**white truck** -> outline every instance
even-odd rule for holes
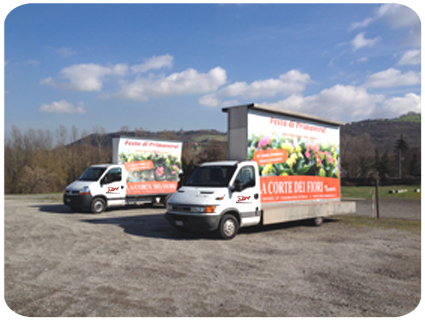
[[[152,140],[121,137],[112,139],[113,153],[113,164],[100,164],[89,167],[78,180],[67,186],[63,198],[64,204],[68,206],[74,211],[81,211],[88,210],[94,213],[102,213],[106,208],[130,205],[149,205],[159,202],[166,204],[168,200],[177,189],[180,174],[182,169],[181,159],[182,149],[182,142]]]
[[[344,123],[323,119],[308,115],[270,108],[254,104],[249,104],[222,109],[228,114],[228,157],[228,161],[213,162],[201,164],[187,181],[186,185],[181,188],[169,199],[165,216],[171,225],[182,231],[197,229],[218,232],[223,239],[232,239],[241,227],[279,223],[290,221],[309,219],[316,225],[322,225],[325,216],[355,213],[355,202],[342,202],[340,197],[339,152],[339,128]]]

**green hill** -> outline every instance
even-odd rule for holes
[[[421,114],[411,112],[405,115],[403,115],[398,118],[391,120],[394,122],[408,122],[421,123]]]

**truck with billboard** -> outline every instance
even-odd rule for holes
[[[254,104],[223,108],[228,115],[228,160],[201,164],[187,181],[186,185],[178,190],[169,200],[166,213],[166,217],[170,224],[180,230],[200,229],[218,232],[223,239],[232,239],[241,227],[279,223],[297,220],[309,219],[316,225],[321,225],[326,216],[355,213],[355,202],[341,202],[340,179],[340,127],[343,123],[304,114],[266,107]]]
[[[166,141],[121,137],[112,139],[113,164],[100,164],[91,166],[83,173],[79,179],[67,186],[63,198],[64,204],[69,206],[74,211],[88,210],[94,213],[100,213],[107,208],[131,205],[149,205],[159,202],[166,204],[169,198],[177,189],[179,178],[182,168],[181,158],[182,150],[182,142]]]

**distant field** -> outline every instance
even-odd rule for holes
[[[415,189],[419,189],[422,187],[419,185],[414,185],[410,186],[379,186],[379,194],[380,198],[394,198],[403,199],[416,200],[421,201],[421,193],[414,192]],[[347,187],[343,186],[341,191],[342,195],[341,196],[345,198],[371,198],[374,191],[376,187]],[[401,189],[407,189],[407,193],[394,193],[396,194],[388,193],[392,190],[398,190]]]
[[[420,235],[421,231],[421,221],[412,221],[397,219],[380,219],[351,215],[345,216],[338,216],[338,221],[344,224],[353,228],[371,227],[373,228],[390,229],[403,230],[411,232]]]
[[[200,142],[206,140],[212,140],[223,141],[221,142],[227,141],[227,136],[225,135],[213,135],[205,134],[203,135],[195,136],[191,139],[196,142]]]
[[[395,122],[405,121],[410,122],[414,122],[421,123],[421,115],[419,114],[410,114],[412,115],[407,115],[399,118],[397,119],[391,120]]]

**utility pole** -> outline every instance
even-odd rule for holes
[[[379,178],[376,179],[375,189],[376,191],[375,190],[376,196],[376,218],[379,219],[380,219],[380,208],[379,203],[380,205],[379,200]]]

